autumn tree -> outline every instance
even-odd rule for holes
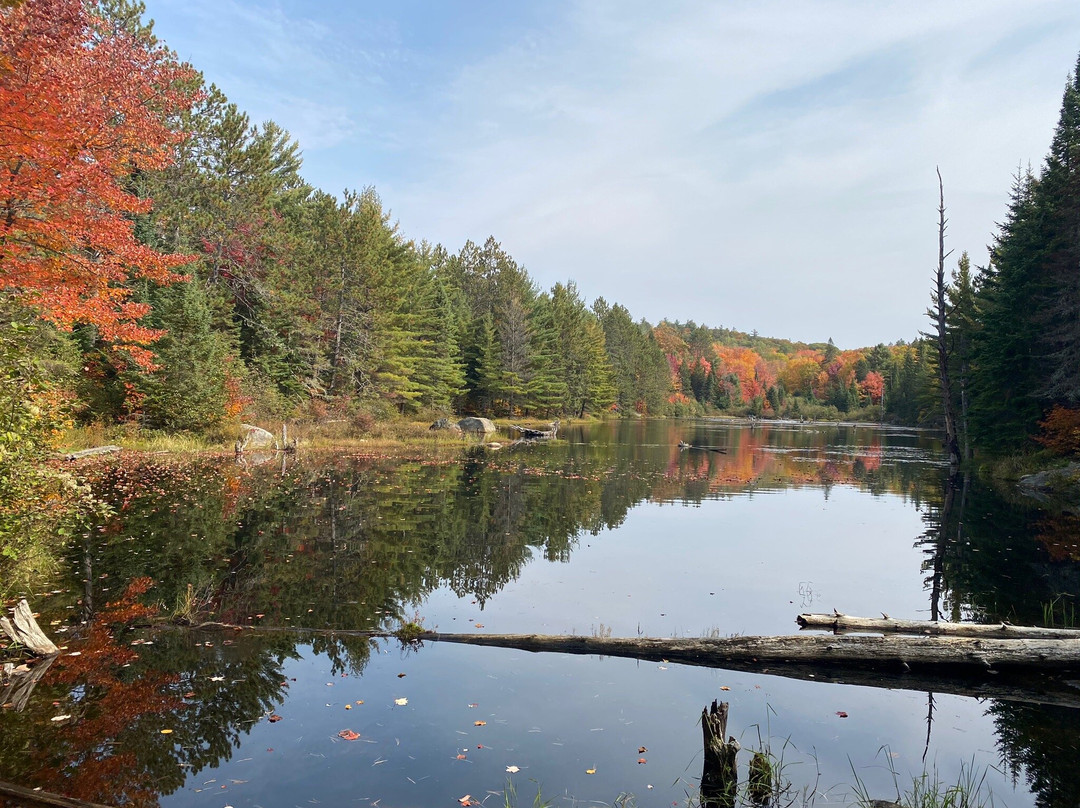
[[[65,331],[80,323],[91,324],[107,342],[123,346],[139,363],[150,364],[152,355],[144,348],[160,334],[137,323],[149,306],[132,300],[131,279],[167,284],[180,279],[177,269],[189,260],[181,255],[160,253],[135,239],[132,217],[147,212],[152,202],[129,191],[126,181],[134,171],[159,168],[168,163],[182,135],[169,124],[192,101],[189,68],[178,63],[170,52],[143,37],[109,25],[77,0],[31,0],[0,11],[0,118],[4,123],[0,140],[0,286]]]

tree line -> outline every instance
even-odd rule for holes
[[[8,457],[40,449],[66,422],[134,423],[153,430],[205,432],[244,418],[353,420],[358,426],[394,414],[418,417],[455,412],[524,417],[706,414],[869,419],[911,424],[938,424],[944,411],[935,386],[942,360],[950,365],[965,438],[993,450],[1021,443],[1047,424],[1080,423],[1070,408],[1080,396],[1080,293],[1076,288],[1076,204],[1077,84],[1073,77],[1045,171],[1020,173],[988,266],[973,270],[964,256],[947,286],[945,354],[927,337],[853,350],[776,339],[688,322],[636,320],[623,305],[583,299],[572,280],[544,291],[494,237],[456,250],[405,237],[372,187],[330,194],[305,182],[298,143],[272,120],[258,124],[155,38],[143,5],[132,0],[9,0],[0,11],[0,103],[8,135],[0,140],[0,343],[6,376],[0,444]]]

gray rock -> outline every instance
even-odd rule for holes
[[[465,433],[486,435],[495,432],[496,428],[492,421],[486,418],[474,417],[467,417],[460,420],[457,425]]]
[[[275,438],[273,434],[266,430],[249,424],[240,424],[243,431],[243,438],[241,446],[241,450],[267,448],[272,448],[275,444]]]
[[[431,424],[428,430],[435,431],[450,431],[450,432],[459,434],[463,431],[458,424],[451,421],[447,418],[440,418]]]

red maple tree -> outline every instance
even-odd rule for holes
[[[174,270],[191,259],[185,256],[161,254],[135,240],[134,217],[149,210],[152,203],[131,193],[124,182],[135,171],[166,166],[183,134],[170,125],[180,111],[191,106],[196,73],[161,46],[110,27],[79,0],[28,0],[12,7],[0,7],[0,288],[39,310],[41,316],[67,331],[79,322],[95,325],[102,339],[122,346],[140,364],[149,365],[153,356],[143,347],[161,334],[137,324],[149,307],[131,300],[130,280],[143,279],[164,285],[183,278]]]

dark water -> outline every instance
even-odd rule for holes
[[[948,479],[933,437],[920,433],[834,426],[722,425],[703,422],[633,422],[567,430],[555,441],[410,460],[306,455],[247,468],[219,458],[186,463],[125,458],[97,470],[94,484],[114,505],[116,517],[88,531],[70,550],[70,573],[35,598],[43,622],[69,645],[43,676],[23,709],[0,710],[0,779],[111,804],[187,806],[456,805],[463,796],[501,807],[511,785],[518,805],[530,805],[538,790],[556,804],[612,803],[629,793],[636,805],[680,805],[695,797],[701,766],[700,712],[715,698],[731,702],[731,731],[746,750],[767,747],[782,763],[791,803],[825,805],[850,801],[858,781],[876,798],[893,798],[925,771],[949,783],[973,771],[1001,805],[1080,805],[1080,694],[1060,684],[1046,705],[1030,693],[983,700],[896,685],[889,689],[675,665],[439,644],[403,649],[397,642],[288,632],[247,634],[122,627],[148,620],[132,602],[171,612],[190,590],[217,621],[284,628],[393,629],[409,619],[443,632],[522,632],[670,636],[790,633],[803,611],[1071,625],[1080,577],[1077,518],[1003,498],[975,480]],[[122,598],[131,580],[153,581],[140,598]],[[679,441],[727,450],[678,449]]]

